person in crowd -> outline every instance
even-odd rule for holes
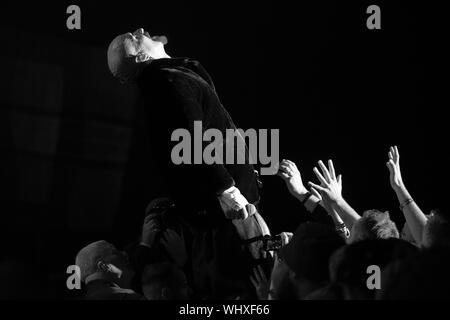
[[[140,238],[137,244],[130,247],[130,259],[136,273],[133,282],[133,288],[140,293],[142,289],[141,281],[143,276],[144,269],[149,265],[160,263],[173,263],[183,270],[184,273],[189,273],[190,269],[188,262],[189,258],[184,237],[184,229],[181,221],[179,221],[179,217],[171,213],[174,203],[168,198],[163,197],[153,199],[146,208],[144,221]]]
[[[88,300],[141,300],[143,297],[131,289],[132,280],[134,275],[134,271],[125,252],[120,251],[111,244],[104,240],[100,240],[89,244],[80,250],[76,257],[76,264],[80,270],[80,281],[85,284],[86,293],[85,298]]]
[[[295,232],[291,240],[286,246],[282,247],[278,254],[278,262],[276,263],[272,272],[269,293],[269,299],[281,299],[285,298],[296,299],[306,299],[309,294],[329,283],[329,279],[328,264],[330,256],[339,248],[345,244],[344,240],[335,229],[327,225],[314,222],[307,222],[300,225]]]
[[[389,212],[383,212],[376,210],[368,210],[363,213],[363,216],[354,223],[348,243],[351,243],[364,240],[376,239],[380,239],[399,238],[400,235],[395,223],[390,218]]]
[[[331,158],[328,162],[328,169],[325,165],[322,160],[317,161],[322,173],[315,166],[312,170],[320,182],[320,186],[309,181],[308,185],[311,187],[311,192],[319,198],[320,198],[324,208],[327,210],[330,215],[334,215],[338,219],[342,219],[342,226],[351,231],[354,225],[361,217],[347,202],[342,195],[342,175],[336,175],[335,169]]]
[[[450,220],[446,212],[439,211],[435,211],[428,216],[423,213],[408,191],[403,181],[400,166],[400,156],[397,145],[389,148],[387,166],[389,170],[390,184],[396,195],[399,202],[400,208],[404,215],[408,227],[414,239],[415,243],[424,248],[428,248],[436,246],[450,246]]]
[[[342,198],[342,179],[341,175],[336,177],[334,166],[332,160],[328,160],[328,169],[321,160],[318,162],[321,172],[316,168],[312,169],[320,182],[320,185],[309,182],[312,192],[318,197],[322,199],[323,205],[330,214],[334,214],[340,217],[350,229],[350,235],[347,239],[347,243],[369,239],[376,239],[399,238],[399,233],[395,223],[391,220],[388,212],[382,212],[378,210],[368,210],[364,212],[362,217]]]
[[[311,192],[307,190],[303,183],[303,181],[299,170],[294,162],[285,159],[280,163],[278,175],[282,177],[285,182],[290,193],[302,203],[310,214],[311,219],[310,220],[334,226],[344,239],[348,238],[350,234],[348,229],[336,210],[331,207],[327,201],[322,201],[322,196],[318,191],[311,187]],[[336,197],[341,195],[342,190],[341,175],[334,177],[334,190],[336,193]],[[332,162],[330,162],[330,168],[334,174],[334,168]]]
[[[266,273],[264,269],[261,265],[259,265],[253,268],[253,276],[249,277],[256,291],[256,295],[259,300],[267,300],[269,297],[270,281],[270,277],[267,277]],[[280,263],[281,259],[278,258],[278,250],[287,245],[293,237],[293,233],[287,232],[283,232],[279,234],[281,241],[280,248],[273,250],[275,259],[274,265]],[[274,277],[277,277],[278,275],[282,276],[283,272],[281,270],[274,272]]]
[[[330,284],[322,288],[310,295],[310,299],[315,300],[370,300],[374,299],[377,293],[382,287],[382,272],[391,262],[405,259],[417,255],[418,249],[413,245],[403,240],[392,238],[384,239],[363,240],[342,247],[335,252],[330,259],[329,267],[330,277]]]

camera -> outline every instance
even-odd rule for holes
[[[263,240],[263,250],[268,251],[278,251],[283,245],[283,240],[281,234],[277,234],[279,235],[271,236],[265,236]]]

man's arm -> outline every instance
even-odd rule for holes
[[[423,230],[427,222],[427,217],[413,200],[403,182],[401,174],[399,161],[400,157],[397,146],[391,147],[388,153],[389,160],[386,164],[390,173],[390,183],[392,188],[395,192],[409,228],[417,244],[422,244],[422,236]]]

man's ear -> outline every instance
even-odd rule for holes
[[[140,63],[145,62],[151,59],[151,58],[148,54],[144,53],[140,53],[136,56],[135,57],[135,61],[136,63]]]

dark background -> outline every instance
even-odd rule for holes
[[[343,174],[344,195],[359,213],[372,208],[388,210],[401,228],[403,221],[394,193],[390,189],[386,164],[388,147],[396,143],[400,148],[404,181],[424,211],[445,206],[448,176],[446,99],[440,99],[445,94],[447,74],[443,74],[441,48],[445,45],[437,15],[444,9],[428,2],[308,1],[289,5],[264,1],[214,2],[166,1],[128,2],[58,1],[25,3],[17,1],[2,1],[0,22],[1,46],[0,144],[1,160],[0,170],[2,258],[26,261],[28,271],[39,284],[40,297],[72,296],[65,287],[65,268],[73,263],[76,252],[90,241],[104,238],[120,245],[125,245],[140,226],[146,199],[157,194],[157,186],[149,185],[149,191],[137,190],[134,178],[139,171],[129,160],[135,139],[136,92],[133,88],[121,86],[110,76],[106,62],[106,48],[116,35],[142,27],[154,35],[165,34],[168,38],[167,53],[172,56],[187,56],[200,61],[213,77],[220,97],[239,128],[280,129],[280,157],[290,159],[297,163],[306,181],[315,178],[311,170],[318,160],[332,158],[338,171]],[[297,202],[291,198],[280,177],[263,177],[262,211],[273,232],[292,231],[302,219]],[[382,30],[366,29],[366,7],[374,3],[381,7]],[[75,3],[81,7],[81,30],[67,30],[66,7]]]

